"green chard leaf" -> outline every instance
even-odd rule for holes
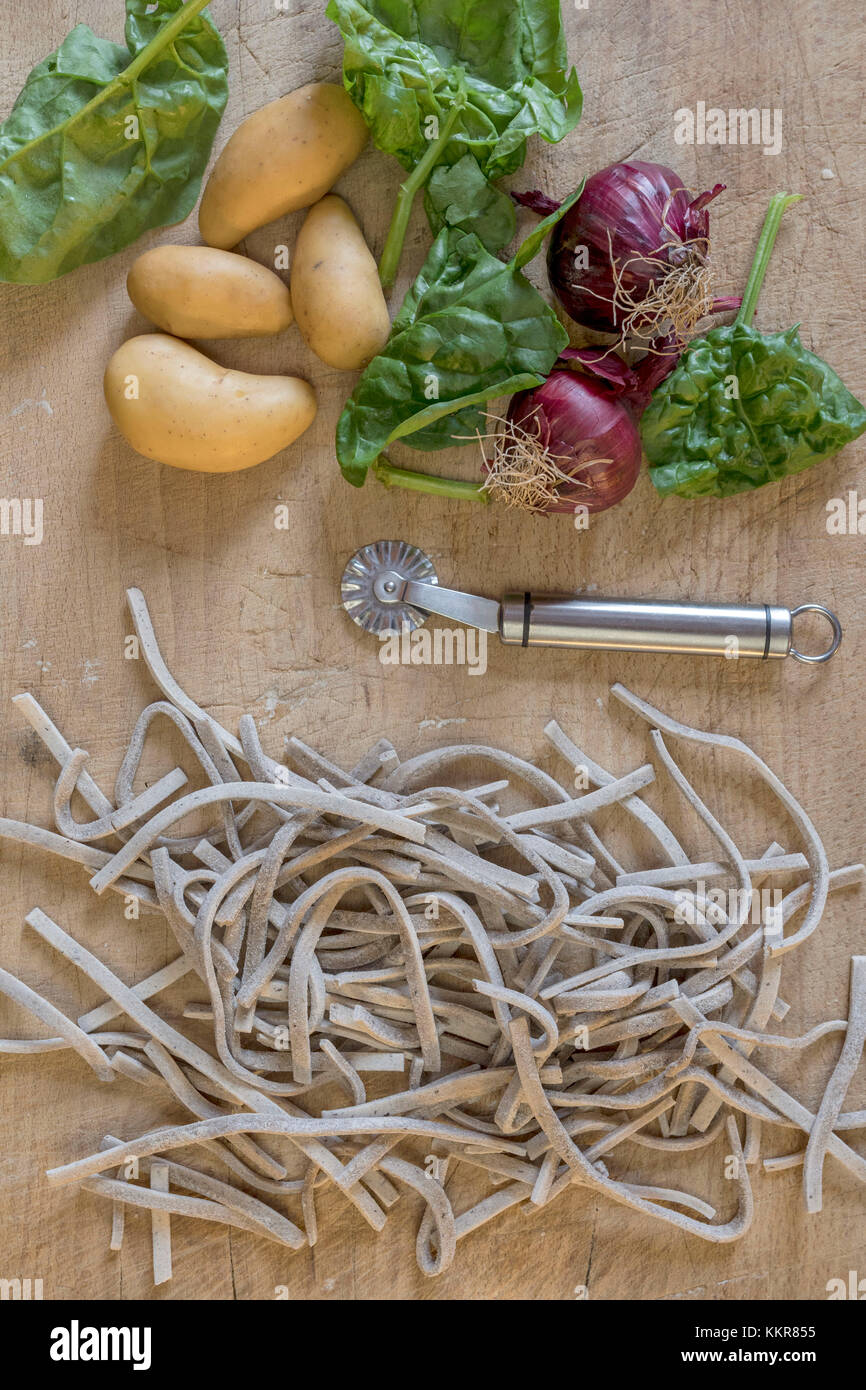
[[[383,282],[391,283],[414,194],[427,184],[426,209],[434,234],[447,225],[474,230],[489,251],[500,250],[513,236],[514,220],[504,195],[489,188],[490,180],[516,171],[524,161],[528,136],[535,134],[555,144],[576,125],[581,113],[582,95],[575,71],[568,71],[559,0],[393,0],[331,0],[326,11],[344,36],[344,84],[369,125],[375,145],[396,157],[411,174],[402,188],[383,265]]]
[[[866,411],[824,361],[802,347],[797,328],[768,335],[740,323],[714,329],[688,346],[674,372],[657,389],[641,420],[641,433],[653,483],[662,495],[723,497],[754,488],[798,472],[828,458],[866,430]]]
[[[641,419],[640,430],[654,486],[663,495],[727,497],[797,473],[833,455],[866,430],[866,410],[825,362],[802,346],[796,326],[784,332],[762,333],[750,325],[782,216],[799,197],[777,193],[771,201],[737,319],[733,324],[717,328],[688,344],[673,372],[657,387]]]
[[[535,386],[544,380],[569,337],[539,293],[521,273],[521,268],[538,252],[547,232],[579,195],[580,189],[553,214],[538,225],[506,265],[487,251],[475,234],[451,227],[441,229],[415,282],[405,298],[384,351],[367,366],[341,416],[337,427],[337,455],[345,478],[356,486],[362,486],[369,468],[388,444],[400,439],[416,448],[435,449],[451,446],[484,424],[480,406],[492,398]]]
[[[473,156],[467,155],[454,164],[435,167],[425,190],[425,208],[432,227],[437,228],[444,226],[455,227],[474,232],[489,251],[496,252],[513,240],[516,228],[515,208],[511,198],[486,180]]]
[[[183,220],[194,206],[213,140],[227,97],[227,57],[220,34],[203,14],[207,0],[126,0],[126,48],[97,37],[85,24],[76,25],[57,50],[32,70],[9,116],[0,128],[0,279],[17,283],[42,283],[123,249],[147,230]]]

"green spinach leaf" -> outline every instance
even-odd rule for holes
[[[524,162],[527,136],[537,133],[550,142],[558,142],[580,119],[582,96],[575,71],[568,72],[559,0],[372,0],[330,0],[327,11],[345,37],[344,84],[368,123],[377,147],[394,155],[410,173],[401,189],[380,269],[384,284],[393,282],[414,195],[430,178],[434,168],[451,171],[454,177],[443,183],[441,175],[429,187],[425,205],[434,233],[446,225],[472,228],[491,252],[509,241],[515,225],[501,194],[492,200],[488,181],[515,171]]]
[[[516,226],[515,208],[511,198],[486,180],[473,156],[465,155],[453,165],[435,167],[425,190],[425,205],[431,225],[437,228],[448,226],[474,232],[488,250],[495,252],[508,244],[514,237]]]
[[[397,440],[431,450],[452,445],[484,423],[478,407],[490,399],[540,384],[569,338],[551,309],[520,271],[538,252],[547,232],[579,195],[580,189],[555,212],[536,227],[507,265],[490,254],[475,234],[446,226],[439,232],[416,281],[405,298],[384,351],[367,366],[340,418],[337,431],[337,454],[345,478],[358,487],[384,447]]]
[[[126,48],[100,38],[84,25],[76,25],[57,50],[32,70],[9,116],[0,129],[0,279],[20,283],[42,283],[121,250],[147,230],[182,220],[192,210],[227,95],[227,56],[219,33],[202,13],[208,0],[126,0]]]
[[[823,360],[802,347],[797,328],[766,335],[750,325],[782,216],[797,197],[778,193],[771,201],[737,319],[733,324],[715,329],[688,345],[674,370],[655,391],[641,419],[640,429],[653,483],[662,495],[726,497],[799,472],[833,455],[866,430],[866,410]]]
[[[641,433],[653,483],[662,495],[726,497],[801,471],[833,455],[866,429],[866,412],[825,362],[801,346],[797,328],[768,335],[739,323],[712,330],[687,348],[674,372],[658,388],[641,421]]]

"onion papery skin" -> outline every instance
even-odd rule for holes
[[[551,286],[564,309],[576,323],[602,332],[621,334],[625,311],[615,303],[615,266],[620,273],[622,289],[635,300],[642,300],[649,290],[690,257],[706,262],[709,226],[706,203],[723,190],[721,185],[693,200],[679,176],[668,167],[638,160],[612,165],[588,178],[581,196],[555,228],[548,252],[548,270]],[[586,247],[586,269],[574,259],[580,247]]]
[[[639,434],[631,414],[602,383],[568,369],[555,370],[540,387],[515,394],[509,404],[506,421],[534,435],[555,458],[559,467],[575,479],[573,485],[562,484],[557,499],[545,509],[552,513],[573,512],[579,504],[590,513],[603,512],[623,499],[632,490],[640,471],[642,454]]]

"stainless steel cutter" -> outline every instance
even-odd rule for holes
[[[378,634],[418,628],[431,613],[499,635],[501,641],[509,645],[713,655],[765,659],[791,656],[806,663],[824,663],[832,657],[841,642],[842,630],[837,616],[822,604],[802,604],[793,610],[770,604],[700,603],[558,594],[508,593],[499,601],[440,586],[432,561],[419,549],[402,541],[379,541],[359,549],[345,569],[340,587],[343,604],[353,621],[366,631]],[[833,632],[827,650],[810,656],[793,647],[793,619],[807,611],[824,615]]]

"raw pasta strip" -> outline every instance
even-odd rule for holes
[[[224,729],[183,692],[168,670],[158,646],[144,595],[136,588],[129,588],[126,595],[131,616],[140,645],[141,653],[155,683],[171,703],[190,719],[193,724],[207,724],[212,725],[220,740],[229,751],[237,756],[244,757],[244,750],[239,740]]]
[[[193,967],[186,956],[180,955],[163,967],[131,987],[132,992],[145,1001],[191,973]],[[78,1025],[85,1033],[91,1033],[107,1024],[123,1013],[122,1008],[112,999],[79,1016]]]
[[[637,791],[655,780],[655,772],[651,765],[647,764],[620,779],[612,781],[594,792],[546,807],[515,813],[505,818],[505,823],[512,830],[525,830],[577,818],[584,818],[607,806],[631,796]]]
[[[416,1251],[419,1267],[426,1276],[433,1277],[446,1271],[453,1261],[457,1243],[456,1226],[452,1207],[441,1183],[429,1175],[425,1170],[392,1155],[387,1155],[380,1160],[379,1167],[420,1194],[427,1205],[436,1239],[436,1252],[431,1251],[431,1235],[423,1222],[418,1234]]]
[[[640,871],[619,876],[616,887],[627,886],[631,883],[668,887],[676,887],[696,880],[703,881],[720,877],[730,872],[730,866],[714,861],[706,861]],[[746,871],[750,878],[759,873],[785,874],[810,867],[804,855],[798,854],[781,855],[768,859],[744,859]]]
[[[839,1058],[826,1088],[809,1136],[804,1159],[803,1184],[806,1208],[811,1214],[822,1210],[822,1178],[824,1157],[834,1128],[852,1080],[861,1060],[866,1039],[866,956],[855,956],[850,959],[849,1020],[845,1038]]]
[[[576,1173],[591,1186],[604,1190],[617,1201],[715,1243],[729,1242],[742,1236],[750,1225],[753,1214],[753,1203],[746,1165],[742,1160],[742,1152],[736,1125],[731,1117],[727,1122],[727,1130],[734,1157],[741,1159],[737,1166],[740,1203],[736,1216],[728,1223],[715,1225],[693,1219],[680,1212],[671,1211],[630,1191],[627,1185],[604,1176],[596,1169],[573,1142],[549,1102],[539,1079],[526,1020],[518,1019],[511,1024],[511,1031],[515,1060],[527,1100],[539,1124],[546,1134],[553,1148]]]
[[[733,1074],[757,1096],[763,1097],[783,1115],[809,1135],[816,1120],[815,1115],[782,1088],[768,1078],[732,1047],[710,1032],[705,1035],[705,1044],[721,1062],[725,1062]],[[835,1135],[830,1134],[825,1148],[862,1181],[866,1181],[866,1161]],[[673,1006],[690,1027],[701,1026],[706,1020],[690,1001],[681,996]]]
[[[623,809],[643,824],[670,860],[672,865],[688,864],[688,856],[673,834],[657,814],[639,796],[631,796],[622,800]],[[553,745],[571,765],[574,771],[585,769],[590,780],[600,786],[605,786],[616,779],[611,774],[587,757],[564,732],[555,720],[551,720],[544,728],[544,733]]]
[[[660,730],[696,742],[737,752],[746,758],[782,803],[803,837],[806,845],[806,854],[813,876],[812,891],[806,916],[798,931],[775,946],[772,954],[786,953],[807,939],[818,926],[825,906],[828,888],[829,867],[823,846],[811,821],[801,806],[771,770],[754,751],[738,738],[699,731],[672,719],[619,684],[615,684],[610,690],[614,696]]]
[[[264,1222],[251,1219],[218,1201],[151,1189],[99,1176],[84,1179],[80,1187],[116,1201],[150,1210],[153,1214],[189,1216],[239,1228],[270,1239],[279,1239]],[[300,1244],[294,1239],[280,1239],[280,1243],[296,1249],[306,1242],[301,1234]]]
[[[218,785],[225,780],[236,780],[235,770],[231,768],[231,777],[224,778],[217,764],[185,715],[167,701],[158,701],[147,706],[139,717],[115,782],[115,801],[119,808],[133,799],[133,786],[149,728],[155,717],[162,716],[174,724],[195,757],[211,785]],[[233,815],[232,806],[228,804],[222,808],[223,832],[233,856],[238,857],[241,851],[238,833],[239,819]],[[188,839],[174,839],[165,843],[177,851],[183,851],[193,847]],[[253,808],[247,807],[247,816]]]
[[[114,1073],[107,1055],[96,1041],[69,1019],[58,1009],[24,983],[0,968],[0,991],[15,1002],[25,1008],[49,1028],[56,1029],[66,1046],[73,1048],[91,1067],[102,1081],[114,1081]]]
[[[302,1248],[306,1242],[302,1231],[292,1222],[262,1202],[231,1185],[200,1171],[167,1159],[160,1159],[175,1186],[220,1203],[225,1207],[244,1217],[260,1232],[294,1249]],[[146,1158],[138,1161],[139,1170],[146,1176],[155,1161]],[[114,1147],[123,1142],[112,1136],[106,1137]]]
[[[157,1015],[86,949],[70,937],[38,908],[25,919],[45,939],[121,1005],[126,1013],[171,1052],[210,1079],[233,1099],[255,1111],[264,1110],[279,1121],[287,1113],[264,1093],[242,1084],[207,1053],[175,1030]],[[299,1147],[319,1164],[374,1227],[383,1218],[380,1209],[367,1195],[353,1187],[342,1187],[343,1166],[313,1134],[308,1144],[302,1134]],[[237,1131],[227,1131],[244,1133],[242,1124]]]
[[[306,998],[310,967],[321,933],[333,908],[344,892],[364,881],[380,889],[392,910],[403,953],[403,958],[424,1065],[428,1071],[439,1071],[441,1063],[439,1040],[420,949],[408,912],[396,891],[384,876],[376,871],[338,870],[324,878],[317,887],[325,886],[326,894],[314,909],[310,920],[301,930],[292,958],[289,980],[289,1021],[293,1071],[296,1081],[306,1085],[312,1080]]]
[[[98,893],[102,893],[144,852],[148,850],[163,831],[193,811],[231,800],[260,801],[273,804],[312,809],[369,824],[417,843],[424,843],[425,827],[395,813],[368,806],[341,796],[301,787],[284,787],[267,783],[241,782],[206,788],[190,793],[156,815],[131,838],[91,880],[91,887]]]
[[[739,884],[739,891],[736,898],[737,910],[735,916],[738,932],[748,919],[753,895],[751,878],[744,859],[733,840],[713,815],[680,769],[668,750],[660,732],[654,728],[651,732],[652,742],[668,773],[680,792],[706,826],[719,845]],[[693,1111],[698,1100],[698,1092],[693,1085],[683,1087],[670,1120],[670,1132],[673,1137],[682,1137],[688,1130]],[[694,1125],[700,1130],[705,1130],[717,1111],[718,1101],[714,1100],[706,1108],[702,1123]],[[773,977],[776,987],[768,1001],[767,1018],[773,1005],[778,987],[778,976],[773,971]],[[766,964],[761,989],[768,983]]]
[[[172,1261],[170,1213],[167,1202],[164,1206],[157,1200],[151,1208],[153,1259],[153,1279],[155,1287],[172,1279]],[[163,1161],[150,1165],[150,1197],[158,1199],[161,1194],[169,1195],[169,1168]]]
[[[186,774],[179,768],[175,768],[123,806],[90,823],[78,823],[72,817],[70,803],[82,770],[89,756],[83,749],[74,749],[61,771],[55,786],[54,803],[55,820],[61,833],[74,840],[90,841],[115,835],[140,820],[152,814],[160,803],[166,800],[187,783]]]
[[[201,1095],[161,1043],[152,1038],[144,1047],[144,1051],[176,1099],[198,1118],[213,1118],[223,1113],[217,1106]],[[245,1160],[258,1172],[278,1181],[287,1176],[285,1167],[246,1136],[240,1135],[228,1141],[240,1157]]]
[[[97,1153],[47,1171],[46,1175],[51,1183],[66,1184],[102,1172],[116,1163],[239,1133],[266,1134],[284,1136],[300,1146],[306,1138],[398,1134],[404,1136],[416,1135],[433,1140],[439,1138],[521,1156],[524,1147],[505,1138],[478,1133],[470,1135],[454,1124],[405,1117],[309,1117],[297,1119],[285,1114],[253,1113],[225,1117],[179,1126],[168,1126],[148,1133],[136,1140],[125,1141],[109,1155]]]
[[[12,697],[12,703],[49,750],[62,768],[73,754],[72,748],[31,694],[23,693]],[[79,778],[78,791],[98,817],[111,814],[115,808],[85,769]]]
[[[0,818],[0,837],[34,846],[83,865],[90,869],[99,869],[110,861],[111,855],[106,851],[74,841],[43,828],[29,825],[5,818]],[[120,877],[112,885],[112,889],[128,897],[135,897],[146,911],[157,910],[157,897],[147,881],[153,878],[149,866],[138,863],[130,868],[130,877]]]

